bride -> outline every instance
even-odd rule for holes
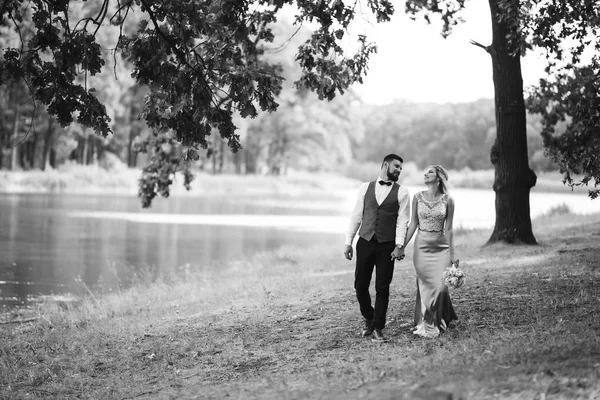
[[[423,337],[438,337],[441,331],[445,331],[452,320],[458,319],[451,303],[448,288],[443,282],[443,272],[452,262],[456,261],[454,250],[453,235],[454,200],[448,193],[447,185],[448,175],[447,171],[440,165],[433,165],[426,171],[424,181],[427,187],[426,191],[419,192],[413,197],[412,206],[412,216],[405,241],[405,248],[417,230],[417,235],[415,239],[413,260],[417,276],[417,293],[414,322],[415,326],[414,334]]]

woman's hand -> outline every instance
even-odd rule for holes
[[[391,255],[391,259],[394,260],[400,260],[404,259],[405,256],[404,251],[404,246],[400,247],[401,246],[396,246],[393,251]]]

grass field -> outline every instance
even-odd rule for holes
[[[46,304],[29,311],[7,316],[0,326],[0,399],[58,398],[129,399],[349,399],[600,399],[600,215],[584,216],[555,213],[533,221],[539,246],[483,245],[491,232],[476,230],[462,231],[457,240],[457,253],[468,276],[466,286],[450,292],[460,320],[438,339],[422,339],[411,335],[415,290],[411,248],[405,261],[397,263],[392,289],[388,325],[384,331],[390,342],[381,345],[360,337],[361,320],[353,289],[353,263],[343,259],[342,249],[329,246],[309,248],[285,248],[230,265],[227,269],[201,274],[182,272],[176,276],[151,276],[131,288],[98,298],[92,295],[80,301]]]

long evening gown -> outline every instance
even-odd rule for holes
[[[414,333],[420,336],[429,337],[437,337],[441,331],[445,331],[452,320],[458,319],[451,303],[448,288],[443,282],[443,274],[446,267],[450,265],[450,254],[448,241],[444,232],[444,224],[446,216],[449,196],[445,194],[435,201],[428,201],[424,196],[424,191],[416,194],[417,199],[418,231],[415,239],[413,260],[417,276],[417,294],[414,321],[415,329]]]

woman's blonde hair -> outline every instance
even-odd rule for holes
[[[449,193],[448,186],[448,173],[446,169],[440,165],[432,165],[431,167],[435,169],[437,177],[438,177],[440,190],[441,192],[447,194]]]

